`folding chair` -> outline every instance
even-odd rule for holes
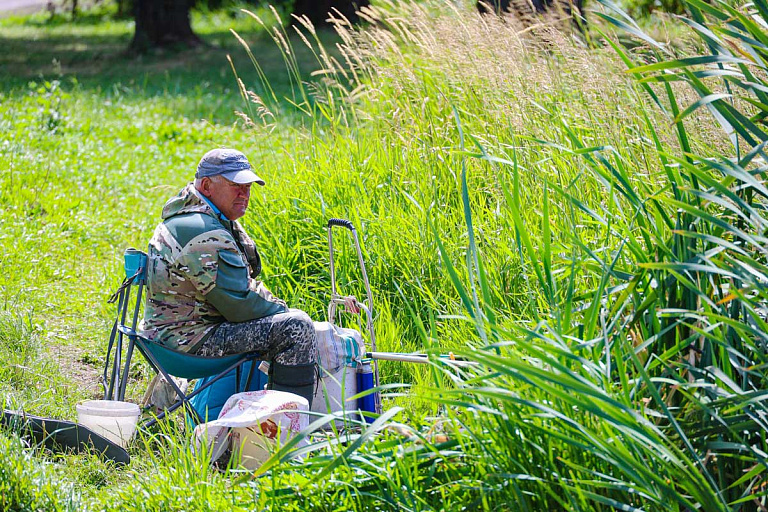
[[[156,416],[146,421],[143,426],[148,427],[162,419],[169,413],[183,406],[199,423],[205,421],[190,403],[190,399],[211,386],[231,372],[235,370],[238,390],[244,362],[253,361],[246,383],[246,390],[250,384],[254,369],[258,366],[259,353],[237,354],[218,358],[199,356],[172,349],[138,334],[137,327],[142,307],[142,297],[146,281],[147,254],[129,247],[124,255],[126,277],[118,289],[109,299],[109,303],[117,303],[117,314],[110,335],[102,380],[106,400],[124,400],[134,347],[140,352],[154,370],[165,378],[177,394],[177,401]],[[191,380],[212,377],[189,394],[185,394],[170,376]],[[133,316],[126,322],[130,310]]]

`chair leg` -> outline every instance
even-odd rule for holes
[[[135,344],[133,339],[129,337],[129,342],[127,350],[126,355],[123,373],[116,393],[117,399],[121,401],[124,400],[127,386],[127,381],[129,376],[130,364],[131,362],[133,349]]]
[[[135,342],[140,350],[154,370],[165,378],[174,390],[178,398],[175,403],[161,412],[156,416],[142,423],[140,428],[145,429],[152,426],[180,407],[184,406],[197,423],[202,423],[204,420],[191,404],[190,399],[217,382],[226,375],[235,369],[239,387],[241,367],[244,363],[250,361],[252,365],[251,374],[256,365],[253,364],[254,357],[247,357],[236,362],[228,368],[217,375],[204,386],[197,388],[191,393],[187,395],[179,388],[168,373],[162,368],[157,360],[150,351],[146,349],[141,338],[136,338]],[[250,384],[250,374],[248,380]]]
[[[116,383],[116,376],[114,366],[114,360],[110,363],[109,359],[111,352],[112,347],[110,347],[107,353],[107,359],[105,363],[105,372],[104,370],[105,379],[108,372],[110,374],[107,387],[105,385],[105,391],[104,400],[110,400],[113,398],[113,394]]]
[[[110,399],[114,388],[114,371],[110,372],[111,367],[111,363],[110,359],[116,336],[117,330],[117,322],[115,321],[110,334],[102,377],[102,385],[104,392],[104,400]]]
[[[112,374],[107,399],[112,400],[117,399],[117,395],[120,383],[120,358],[122,350],[122,335],[118,333],[118,335],[115,341],[115,353],[112,366]]]
[[[252,379],[256,370],[257,366],[255,363],[255,361],[251,360],[250,362],[249,360],[250,368],[243,391],[248,391],[250,387]]]
[[[146,421],[142,424],[142,428],[149,428],[166,417],[166,416],[182,406],[193,416],[194,416],[197,423],[202,423],[202,419],[198,412],[191,405],[187,396],[182,393],[183,399],[179,400],[169,407],[160,412],[158,415]]]

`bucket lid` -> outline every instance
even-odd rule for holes
[[[128,402],[108,400],[90,400],[76,405],[76,409],[79,414],[86,414],[95,416],[116,417],[137,417],[140,413],[139,405]]]

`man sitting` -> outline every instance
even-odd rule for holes
[[[285,302],[275,297],[257,278],[261,270],[261,260],[255,245],[237,221],[246,213],[252,183],[265,184],[253,171],[244,153],[231,149],[215,149],[205,154],[198,165],[194,181],[166,203],[162,211],[163,220],[157,227],[149,244],[147,278],[147,300],[143,327],[145,336],[175,349],[204,356],[219,356],[258,351],[264,360],[270,361],[268,389],[288,391],[306,398],[311,404],[314,390],[317,354],[317,342],[312,320],[304,311],[288,308]]]

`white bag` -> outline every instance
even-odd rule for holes
[[[357,382],[356,373],[358,365],[365,356],[365,345],[359,332],[352,329],[338,327],[328,322],[314,322],[318,343],[318,355],[321,378],[316,387],[311,410],[322,414],[357,409],[356,401],[348,401],[347,398],[357,394]],[[336,425],[341,426],[344,420],[336,420]],[[329,423],[325,428],[331,428]]]
[[[361,359],[365,357],[365,345],[359,332],[355,330],[336,326],[328,322],[313,322],[317,336],[318,357],[321,368],[329,374],[335,374],[344,366],[356,368]]]
[[[212,452],[212,461],[217,460],[223,454],[227,447],[231,447],[233,453],[240,453],[243,457],[243,465],[250,470],[256,469],[268,458],[272,447],[278,444],[283,445],[293,436],[309,425],[308,416],[301,411],[308,411],[308,402],[303,397],[283,391],[265,390],[240,393],[231,396],[224,405],[217,420],[198,425],[194,431],[195,443],[200,448],[205,443]],[[304,440],[298,445],[307,444]]]

